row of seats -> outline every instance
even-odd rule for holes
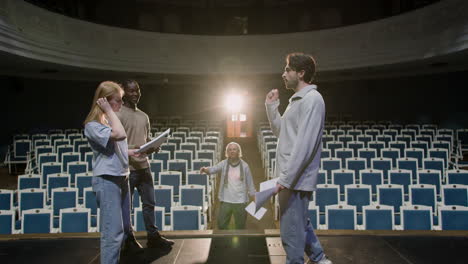
[[[83,198],[79,198],[77,188],[70,188],[65,187],[52,189],[52,195],[50,203],[47,201],[45,189],[25,189],[18,192],[17,207],[15,207],[14,199],[15,201],[14,191],[10,190],[0,190],[0,210],[16,212],[16,229],[22,229],[21,222],[26,211],[47,209],[51,211],[51,215],[55,221],[53,226],[58,229],[61,216],[61,211],[65,209],[78,208],[89,210],[89,216],[94,218],[94,222],[89,226],[94,227],[98,226],[96,219],[98,212],[95,194],[90,187],[84,188],[83,193]],[[174,193],[174,187],[170,185],[158,185],[154,187],[156,206],[163,209],[164,217],[162,224],[158,226],[164,230],[171,230],[173,222],[170,219],[173,209],[179,206],[195,206],[203,219],[197,222],[205,226],[211,216],[210,198],[205,194],[207,186],[191,184],[179,186],[179,194],[176,200]],[[142,210],[142,206],[139,197],[138,192],[135,192],[133,199],[134,216],[138,218],[138,212]]]
[[[437,195],[435,186],[426,184],[419,184],[409,185],[406,191],[403,185],[393,184],[384,184],[373,186],[366,184],[351,184],[342,186],[335,184],[318,184],[311,201],[323,212],[327,205],[342,204],[352,205],[357,207],[357,211],[361,212],[363,206],[371,205],[375,203],[394,206],[395,211],[399,213],[399,207],[408,203],[414,205],[422,205],[431,207],[436,214],[437,212],[437,207],[442,206],[451,205],[468,206],[468,186],[464,185],[445,185],[441,187],[440,201]]]
[[[15,210],[0,210],[0,234],[20,234],[43,233],[69,233],[92,232],[99,232],[99,219],[93,221],[91,214],[91,210],[88,208],[77,207],[73,208],[60,209],[60,213],[58,218],[54,220],[53,210],[49,209],[31,209],[23,211],[20,223],[20,228],[16,228],[15,217]],[[199,206],[173,206],[169,214],[171,225],[165,224],[165,215],[163,207],[155,207],[155,221],[157,226],[164,227],[164,230],[201,230],[206,229],[202,223],[201,214]],[[135,231],[145,231],[142,208],[136,208],[134,216],[132,219],[133,223],[133,227]]]
[[[362,226],[363,208],[367,206],[390,206],[394,211],[394,223],[400,226],[401,206],[427,206],[430,210],[430,215],[436,224],[429,226],[441,229],[438,222],[439,210],[445,206],[463,207],[468,205],[468,171],[459,169],[459,165],[462,155],[460,138],[467,130],[438,129],[436,125],[405,126],[386,123],[378,125],[370,122],[368,124],[346,123],[327,124],[323,134],[320,170],[318,176],[318,186],[311,203],[316,209],[320,218],[319,228],[325,228],[326,206],[353,206],[358,220],[354,229],[369,229]],[[275,169],[277,140],[267,124],[260,124],[257,131],[258,148],[261,154],[266,177],[270,179],[276,177]],[[278,220],[278,202],[275,198],[275,215]]]
[[[362,213],[357,213],[356,207],[351,205],[332,205],[326,206],[325,213],[320,215],[318,208],[311,203],[309,206],[309,214],[311,222],[315,229],[328,230],[338,229],[343,230],[468,230],[468,207],[464,206],[441,206],[437,217],[433,217],[432,208],[426,206],[416,205],[399,206],[399,213],[396,214],[393,206],[383,205],[376,204],[376,205],[363,206]]]

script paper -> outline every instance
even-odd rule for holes
[[[143,145],[136,151],[134,152],[139,153],[143,153],[147,151],[152,148],[156,148],[158,147],[167,140],[168,137],[170,132],[170,129],[168,129],[165,131],[157,137]]]
[[[255,209],[255,202],[251,202],[245,209],[248,213],[258,220],[260,220],[264,215],[267,210],[264,208],[263,207],[258,210]]]
[[[260,192],[265,190],[270,189],[274,187],[276,187],[276,186],[278,179],[279,178],[276,178],[266,181],[260,183]]]

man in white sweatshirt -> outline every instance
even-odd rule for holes
[[[325,115],[325,106],[324,101],[316,86],[311,83],[315,74],[315,62],[312,56],[300,53],[293,53],[286,56],[286,65],[282,75],[286,88],[295,91],[294,95],[289,99],[289,103],[282,117],[277,109],[280,104],[278,90],[274,89],[267,94],[265,103],[267,114],[273,133],[278,137],[276,170],[278,179],[277,190],[280,207],[280,230],[282,243],[287,255],[286,264],[304,264],[304,250],[312,263],[327,264],[333,263],[326,256],[310,222],[308,215],[308,206],[312,193],[316,189],[321,153],[321,144]]]

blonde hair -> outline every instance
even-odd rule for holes
[[[84,122],[85,126],[88,122],[95,121],[99,122],[104,124],[104,113],[101,109],[97,104],[97,100],[100,98],[106,98],[109,100],[112,95],[119,93],[123,97],[124,92],[120,85],[114,82],[110,81],[104,81],[99,84],[95,92],[90,112],[88,114]]]
[[[228,158],[228,149],[230,145],[236,145],[239,151],[239,158],[243,157],[242,156],[242,151],[241,147],[238,143],[234,142],[231,142],[227,144],[225,150],[225,157]]]

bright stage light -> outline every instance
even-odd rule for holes
[[[227,96],[225,100],[225,106],[228,111],[232,113],[240,112],[240,110],[242,109],[243,101],[243,97],[237,94],[231,94]]]

